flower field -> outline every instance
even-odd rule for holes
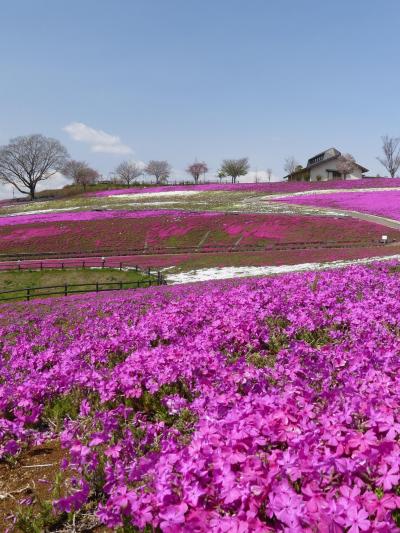
[[[209,283],[96,296],[75,297],[0,309],[1,364],[0,368],[1,454],[6,461],[17,461],[21,451],[59,436],[65,453],[62,486],[54,504],[55,513],[93,507],[103,524],[111,528],[133,525],[140,530],[156,528],[164,532],[222,532],[315,531],[322,532],[397,531],[400,523],[400,448],[399,375],[400,287],[397,268],[388,264],[236,282]]]
[[[94,193],[87,193],[87,195],[96,196],[108,196],[128,194],[166,193],[164,192],[182,191],[243,191],[269,194],[295,192],[328,189],[346,189],[369,188],[400,187],[400,178],[377,178],[375,179],[349,180],[345,181],[313,182],[282,182],[262,183],[212,184],[188,185],[164,186],[158,186],[142,188],[137,186],[129,188],[105,190]]]
[[[373,223],[345,218],[316,216],[302,216],[278,214],[240,214],[213,212],[191,212],[167,210],[137,211],[118,211],[92,211],[52,213],[0,217],[0,249],[2,253],[34,253],[59,251],[80,252],[87,250],[102,250],[107,249],[125,251],[131,249],[178,247],[196,247],[201,248],[221,245],[230,246],[263,245],[274,242],[335,241],[377,241],[382,233],[382,229]],[[387,230],[391,238],[399,238],[399,230]]]
[[[286,202],[292,204],[308,206],[325,207],[350,210],[371,214],[396,220],[400,220],[400,191],[374,191],[372,192],[347,192],[323,194],[313,194],[308,196],[290,197],[286,197],[276,201]]]

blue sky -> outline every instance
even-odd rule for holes
[[[400,135],[400,97],[399,41],[400,5],[399,0],[338,0],[331,2],[316,0],[192,0],[3,0],[1,4],[2,29],[0,35],[0,144],[6,144],[11,137],[36,132],[55,137],[64,143],[73,158],[86,160],[106,175],[124,158],[139,160],[168,159],[179,176],[194,158],[204,159],[214,171],[223,158],[248,156],[253,170],[271,168],[275,176],[282,176],[284,157],[291,155],[304,164],[309,156],[331,146],[353,154],[359,162],[375,172],[385,174],[376,159],[380,151],[380,138],[382,134]]]

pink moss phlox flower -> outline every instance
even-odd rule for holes
[[[141,530],[218,532],[319,531],[324,532],[397,531],[395,510],[400,507],[398,492],[400,477],[400,362],[399,358],[400,288],[396,262],[321,272],[286,275],[273,278],[220,282],[81,296],[0,307],[0,450],[9,455],[59,436],[65,456],[64,473],[76,475],[75,483],[66,484],[66,495],[54,504],[65,512],[83,508],[91,494],[102,494],[96,511],[103,524],[112,529],[127,523]],[[52,418],[63,410],[56,430]]]

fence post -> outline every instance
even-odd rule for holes
[[[161,285],[161,273],[162,272],[158,271],[157,276],[157,281],[158,285]]]
[[[64,286],[64,296],[67,296],[68,292],[68,286],[66,283]]]
[[[119,270],[121,271],[122,269],[122,262],[120,262]]]
[[[123,286],[123,282],[121,280],[120,283],[120,288],[119,286],[120,290],[122,290]]]
[[[62,262],[61,267],[62,270],[64,270],[64,262]]]
[[[41,262],[40,265],[40,270],[43,270],[43,262]]]
[[[100,283],[96,282],[96,292],[99,292],[99,284]]]
[[[135,267],[136,272],[138,272],[139,268],[137,264]]]
[[[148,276],[150,276],[151,272],[151,270],[149,266],[148,268]]]
[[[30,299],[30,288],[27,288],[26,291],[27,291],[26,298],[28,302]]]
[[[83,261],[82,267],[84,270],[85,266],[85,261]]]

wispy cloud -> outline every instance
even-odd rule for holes
[[[103,131],[104,130],[95,129],[81,122],[72,122],[63,128],[70,136],[74,140],[86,143],[88,144],[93,152],[113,154],[132,154],[133,150],[129,146],[122,143],[119,136],[109,134]]]

